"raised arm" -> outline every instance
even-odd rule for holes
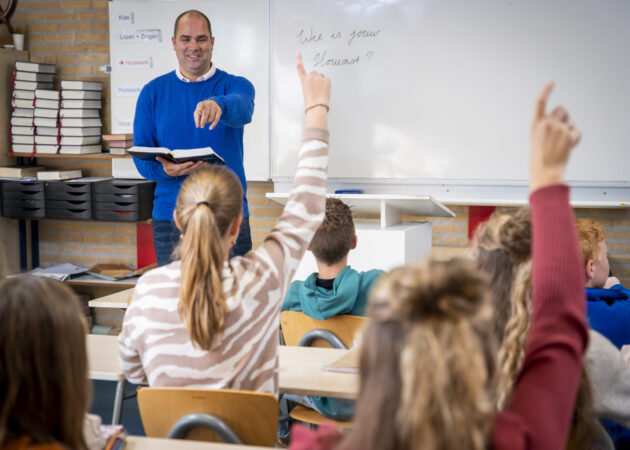
[[[581,137],[580,131],[575,129],[566,109],[560,106],[549,114],[545,113],[547,100],[553,86],[550,82],[542,91],[537,101],[531,131],[530,176],[532,227],[533,285],[533,311],[530,331],[527,338],[525,358],[510,404],[498,417],[493,432],[493,448],[563,449],[568,436],[581,369],[581,361],[587,342],[585,319],[586,308],[580,254],[575,230],[573,213],[569,204],[569,188],[564,184],[564,176],[569,154]]]
[[[324,219],[326,185],[328,158],[328,144],[327,115],[330,96],[331,84],[329,79],[316,72],[306,73],[302,64],[301,55],[297,55],[297,70],[301,81],[305,104],[305,126],[293,188],[283,212],[277,223],[265,240],[262,246],[252,257],[268,256],[263,259],[271,262],[280,281],[283,297],[297,267],[313,236]]]

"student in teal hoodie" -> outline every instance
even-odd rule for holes
[[[326,199],[326,215],[323,223],[317,231],[309,246],[315,257],[319,272],[311,274],[305,281],[293,281],[283,302],[282,310],[300,311],[315,319],[324,320],[336,315],[345,314],[360,316],[365,315],[368,295],[376,281],[384,272],[380,270],[372,270],[365,272],[358,272],[347,264],[349,251],[357,246],[357,238],[350,208],[339,199],[330,198]]]
[[[324,221],[317,231],[308,248],[314,253],[319,272],[311,274],[305,281],[293,281],[283,302],[282,310],[300,311],[314,319],[323,320],[342,314],[361,316],[365,315],[368,296],[375,283],[384,272],[380,270],[372,270],[365,272],[358,272],[347,265],[349,251],[357,246],[357,238],[350,208],[339,199],[330,198],[326,199],[326,211]],[[309,397],[301,401],[327,417],[336,420],[350,420],[354,412],[354,401],[322,397]]]

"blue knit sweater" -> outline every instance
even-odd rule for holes
[[[246,194],[246,182],[243,163],[243,126],[251,121],[254,108],[254,99],[255,93],[253,85],[245,78],[234,76],[217,69],[215,74],[204,82],[182,82],[176,75],[174,71],[158,77],[144,86],[137,101],[134,123],[134,146],[161,147],[172,149],[189,149],[209,146],[223,158],[227,164],[238,176]],[[162,220],[172,220],[177,194],[185,177],[170,178],[164,171],[160,162],[140,160],[134,157],[134,162],[140,174],[145,178],[156,181],[155,198],[152,217]],[[222,115],[219,123],[212,131],[207,124],[203,129],[195,127],[193,113],[198,102],[211,98],[222,107]],[[247,201],[244,194],[243,201],[243,213],[245,217],[249,216]]]
[[[620,284],[616,284],[609,289],[597,288],[587,288],[587,315],[591,328],[597,331],[609,339],[613,344],[619,348],[626,344],[630,344],[630,290]]]

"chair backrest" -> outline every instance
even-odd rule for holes
[[[180,418],[190,413],[207,413],[220,418],[240,439],[246,445],[275,446],[278,423],[278,401],[272,394],[251,391],[178,388],[139,388],[138,393],[138,404],[146,436],[164,438]],[[209,441],[221,441],[215,433],[203,428],[195,428],[188,433],[186,439]]]
[[[347,348],[353,348],[356,334],[360,331],[367,321],[365,317],[346,315],[340,315],[331,317],[325,320],[314,319],[298,311],[283,311],[280,315],[281,327],[284,340],[286,345],[297,346],[301,338],[307,331],[315,329],[322,329],[331,331],[340,339]],[[309,345],[313,347],[331,347],[331,345],[321,339],[317,339]]]

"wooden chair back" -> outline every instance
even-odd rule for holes
[[[282,311],[280,317],[282,334],[286,345],[293,346],[297,346],[303,335],[308,331],[314,329],[322,329],[331,331],[342,341],[347,348],[352,348],[354,345],[355,338],[367,321],[365,317],[346,315],[340,315],[331,317],[325,320],[314,319],[299,311]],[[321,339],[317,339],[311,343],[310,347],[331,347],[327,342]]]
[[[138,393],[138,403],[143,426],[148,437],[164,438],[180,418],[190,413],[205,413],[214,415],[224,421],[241,440],[246,445],[275,446],[278,423],[278,401],[272,394],[251,391],[178,388],[139,388]],[[187,435],[186,439],[216,442],[220,440],[214,432],[200,427],[192,430]]]

